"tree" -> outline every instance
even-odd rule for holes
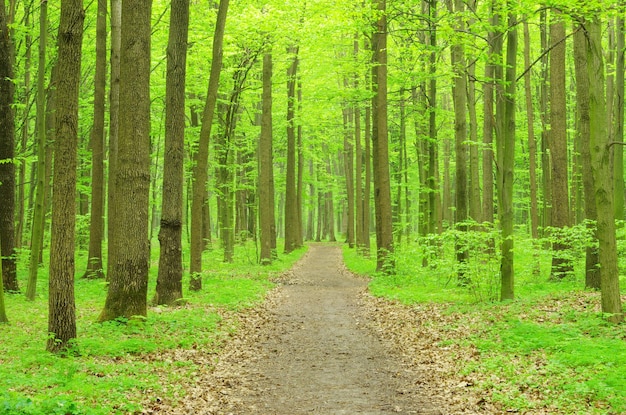
[[[122,22],[120,68],[120,119],[118,149],[115,183],[115,195],[125,195],[114,199],[116,219],[111,241],[109,241],[109,265],[108,274],[110,283],[104,308],[99,318],[99,322],[121,318],[129,318],[147,315],[147,290],[149,263],[148,216],[150,181],[150,45],[152,0],[135,0],[122,3]]]
[[[389,165],[387,105],[387,32],[386,0],[376,0],[375,6],[379,15],[372,36],[373,62],[372,75],[372,85],[374,96],[372,100],[372,137],[374,188],[377,252],[377,271],[393,272],[394,264],[392,256],[394,251],[392,225],[392,212]]]
[[[524,66],[527,68],[524,74],[524,84],[527,121],[528,138],[530,197],[530,204],[531,234],[534,239],[538,238],[539,217],[538,208],[537,185],[537,173],[536,175],[537,163],[536,159],[537,153],[537,146],[535,136],[534,122],[535,118],[534,115],[531,76],[530,65],[531,65],[530,56],[530,32],[528,22],[524,20]]]
[[[156,291],[154,304],[173,304],[182,297],[182,248],[184,161],[185,112],[186,63],[189,20],[189,0],[178,0],[171,3],[166,86],[166,125],[164,169],[163,173],[161,223],[159,234],[159,241],[161,245]]]
[[[626,29],[623,15],[624,11],[624,3],[620,1],[619,6],[620,12],[616,18],[615,31],[616,29],[616,48],[617,54],[615,74],[615,102],[614,109],[615,113],[614,120],[614,141],[620,143],[624,143],[624,106],[625,84],[625,55],[626,51],[625,38],[625,33]],[[624,178],[624,149],[622,144],[618,144],[614,149],[614,189],[615,217],[618,220],[624,220],[625,189]]]
[[[588,221],[588,225],[597,240],[597,231],[594,223],[597,219],[597,213],[594,192],[594,181],[591,167],[590,128],[590,119],[589,80],[587,70],[587,51],[585,31],[583,25],[577,25],[574,29],[574,58],[576,82],[576,98],[578,110],[578,133],[580,134],[583,190],[585,203],[584,208],[585,217]],[[585,260],[585,285],[589,288],[600,289],[600,272],[598,264],[598,249],[594,246],[587,246]]]
[[[601,288],[601,300],[602,312],[607,314],[607,319],[615,324],[623,321],[624,317],[621,301],[619,283],[619,277],[613,201],[613,183],[611,159],[612,144],[607,133],[606,116],[606,104],[603,55],[601,37],[601,21],[597,15],[590,20],[586,22],[587,66],[589,81],[589,105],[591,164],[594,184],[594,191],[597,214],[597,233],[599,244],[599,257]]]
[[[76,325],[74,292],[75,252],[75,199],[77,180],[76,174],[78,137],[78,109],[84,13],[82,0],[62,0],[58,40],[58,71],[64,75],[59,77],[57,87],[56,125],[57,129],[54,150],[54,163],[49,288],[49,310],[47,351],[62,352],[71,347],[71,342],[76,336]]]
[[[37,85],[36,108],[37,136],[36,142],[37,146],[36,191],[31,233],[31,250],[29,272],[26,295],[27,299],[34,300],[36,295],[36,286],[40,261],[40,254],[42,249],[45,223],[45,205],[44,201],[46,190],[46,148],[47,132],[45,94],[46,59],[47,37],[47,1],[42,1],[40,5],[39,28],[40,28]]]
[[[205,106],[203,111],[200,135],[194,159],[192,196],[191,221],[190,277],[190,290],[201,290],[202,253],[204,247],[202,229],[203,206],[206,202],[205,198],[208,166],[208,158],[209,144],[218,91],[220,74],[222,66],[223,52],[222,47],[229,0],[220,0],[213,40],[213,46],[210,76]]]
[[[88,278],[104,278],[102,255],[102,244],[104,228],[104,163],[105,111],[106,68],[107,16],[107,0],[98,0],[96,31],[96,54],[94,96],[94,107],[93,126],[91,134],[92,166],[90,228],[88,263],[84,276]]]
[[[259,185],[259,217],[260,239],[261,250],[260,253],[260,264],[270,264],[273,258],[272,249],[272,235],[274,203],[273,183],[272,134],[272,55],[269,51],[264,54],[263,62],[262,77],[263,88],[262,95],[261,133],[260,134],[258,152]]]
[[[293,56],[291,64],[288,69],[287,76],[287,152],[286,179],[285,222],[285,243],[284,252],[289,253],[298,248],[301,237],[299,234],[301,227],[298,223],[300,219],[298,213],[296,171],[296,155],[297,151],[295,114],[296,106],[296,92],[298,65],[298,46],[293,46],[288,49],[288,53]]]
[[[0,261],[3,269],[3,284],[6,291],[19,291],[19,287],[16,272],[16,264],[14,240],[15,183],[15,125],[14,114],[12,106],[14,101],[13,67],[12,56],[12,43],[7,23],[6,8],[4,0],[0,2],[0,201],[0,237],[2,245],[1,251],[5,254]]]
[[[568,183],[566,104],[565,37],[565,27],[561,14],[554,10],[550,27],[550,37],[552,45],[550,52],[550,143],[552,198],[552,208],[551,225],[556,229],[561,229],[570,225],[570,219]],[[572,272],[573,268],[571,261],[566,256],[565,251],[569,248],[563,241],[559,240],[553,242],[554,255],[552,259],[551,278],[560,279]]]
[[[514,300],[514,244],[513,229],[514,221],[513,198],[513,186],[514,178],[516,126],[515,122],[516,104],[515,96],[516,92],[516,66],[517,44],[517,23],[515,15],[509,10],[509,20],[507,38],[506,68],[504,82],[506,86],[504,99],[503,130],[503,136],[498,141],[498,160],[502,161],[499,167],[501,171],[498,175],[499,213],[502,230],[501,263],[501,292],[500,296],[501,300]],[[509,7],[513,6],[509,2]]]
[[[467,227],[465,223],[468,219],[467,180],[467,123],[466,119],[467,99],[467,80],[465,72],[466,61],[463,44],[457,41],[451,47],[451,62],[454,72],[453,95],[455,119],[454,124],[456,173],[455,178],[456,185],[455,194],[455,223],[459,230],[466,231]],[[463,22],[464,4],[462,0],[455,0],[453,8],[452,0],[448,0],[448,8],[457,15],[457,31],[462,32],[466,29]],[[464,280],[465,268],[469,255],[466,247],[460,243],[455,247],[457,260],[459,264],[458,277]]]

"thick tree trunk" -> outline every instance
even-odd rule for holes
[[[83,9],[82,0],[62,0],[60,22],[58,36],[58,70],[63,76],[58,78],[57,91],[56,124],[57,129],[54,150],[54,159],[51,242],[50,255],[48,337],[47,350],[53,352],[63,352],[72,346],[71,342],[76,336],[76,326],[74,288],[74,278],[75,266],[74,257],[76,192],[77,182],[78,112],[83,26],[85,14]]]
[[[624,316],[621,301],[619,283],[619,276],[613,203],[613,186],[610,137],[607,133],[606,118],[606,99],[604,95],[604,69],[602,53],[601,32],[601,23],[597,17],[592,21],[588,21],[585,26],[587,27],[587,64],[590,86],[589,90],[590,118],[590,134],[591,164],[594,183],[594,192],[598,218],[597,223],[597,232],[599,244],[599,256],[601,287],[601,298],[602,312],[606,314],[609,321],[616,323],[623,322]]]
[[[298,46],[291,46],[287,51],[293,60],[287,71],[287,154],[286,177],[285,231],[284,252],[289,253],[298,248],[299,237],[298,232],[301,228],[298,224],[299,217],[298,212],[296,181],[297,174],[296,171],[296,129],[295,120],[296,98],[296,92],[298,65]]]
[[[152,0],[136,0],[124,2],[122,8],[121,58],[120,63],[120,117],[117,170],[114,180],[115,194],[125,196],[115,198],[114,210],[117,216],[110,246],[108,275],[110,283],[104,308],[99,318],[102,322],[122,317],[128,318],[147,315],[147,291],[150,247],[148,237],[149,227],[150,167],[150,45]]]
[[[13,108],[14,98],[12,47],[5,11],[5,4],[3,0],[0,4],[1,9],[0,14],[0,160],[11,160],[0,164],[0,218],[0,236],[1,250],[4,254],[1,261],[1,266],[3,270],[3,284],[6,291],[19,292],[19,287],[16,272],[14,211],[15,213],[15,165],[12,161],[15,157],[15,124]]]
[[[104,228],[104,150],[105,128],[105,100],[106,78],[107,4],[104,0],[98,2],[96,37],[96,63],[94,97],[94,105],[93,126],[91,134],[92,166],[92,191],[88,264],[84,276],[88,278],[104,278],[102,255],[102,244]]]
[[[550,142],[552,196],[552,226],[557,229],[561,229],[570,225],[570,219],[568,179],[567,144],[565,62],[566,47],[565,42],[565,26],[559,13],[555,13],[550,28],[550,36],[553,47],[550,52]],[[551,278],[560,279],[572,272],[573,266],[565,251],[570,247],[563,241],[553,242],[553,253],[551,273]]]
[[[186,65],[189,19],[189,0],[174,0],[171,5],[170,24],[167,55],[166,96],[165,153],[163,170],[162,199],[162,208],[159,233],[160,251],[156,291],[154,299],[154,304],[174,304],[183,297],[182,278],[183,273],[182,254],[183,188],[184,182],[185,91],[186,79]]]
[[[209,142],[217,98],[223,53],[222,47],[229,0],[220,0],[213,42],[213,47],[210,77],[205,106],[202,119],[202,123],[197,152],[194,158],[195,162],[193,172],[193,193],[191,213],[190,285],[191,290],[200,290],[202,286],[201,276],[202,268],[202,254],[204,246],[202,230],[203,208],[207,179]]]
[[[584,206],[585,218],[589,221],[595,222],[597,218],[597,212],[594,193],[594,182],[591,168],[590,129],[590,122],[589,79],[587,71],[587,48],[584,28],[580,26],[574,28],[574,58],[576,82],[576,100],[578,108],[578,123],[581,147],[582,177],[584,197],[585,202]],[[587,288],[600,289],[600,271],[598,261],[598,249],[594,246],[587,246],[585,262],[585,284]],[[592,231],[597,240],[597,232],[595,224],[590,223],[586,224]]]
[[[271,185],[273,172],[272,153],[272,57],[271,52],[267,52],[264,56],[263,63],[263,82],[262,103],[261,130],[259,142],[258,166],[259,170],[259,218],[260,240],[261,249],[260,256],[260,264],[270,264],[273,258],[272,251],[272,221],[273,217],[272,212],[274,208],[274,196]]]

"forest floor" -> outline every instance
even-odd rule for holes
[[[175,414],[440,414],[502,413],[471,390],[472,381],[461,376],[456,369],[460,351],[440,345],[437,330],[429,322],[445,324],[446,317],[429,308],[417,312],[371,296],[367,292],[367,280],[353,275],[344,268],[340,246],[312,244],[303,259],[290,271],[280,277],[278,287],[272,291],[262,305],[224,318],[237,326],[216,355],[199,351],[187,351],[185,355],[163,356],[158,358],[192,360],[203,368],[185,387],[187,395],[182,403],[158,398],[147,405],[144,413]]]

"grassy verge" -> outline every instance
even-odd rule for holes
[[[354,272],[373,276],[369,289],[373,295],[400,302],[408,307],[415,307],[423,303],[435,304],[442,313],[453,318],[440,322],[434,319],[427,324],[439,325],[437,329],[441,336],[442,354],[450,344],[471,350],[469,359],[459,359],[459,375],[473,380],[471,386],[505,411],[528,413],[607,414],[626,413],[626,333],[623,326],[615,327],[605,322],[599,310],[599,293],[584,290],[582,263],[577,259],[575,274],[559,282],[550,282],[548,277],[550,254],[528,241],[522,240],[516,244],[516,301],[502,303],[496,302],[492,293],[498,293],[497,268],[497,254],[488,259],[478,252],[468,266],[469,282],[461,286],[456,279],[456,267],[449,254],[450,247],[444,245],[440,256],[427,267],[422,267],[423,250],[416,246],[403,247],[396,255],[398,274],[392,276],[376,275],[374,260],[361,258],[352,250],[344,250],[347,267]]]
[[[197,371],[208,369],[192,359],[159,359],[160,353],[170,350],[201,350],[204,354],[217,351],[225,330],[232,330],[232,324],[223,324],[224,311],[235,311],[257,304],[273,285],[271,279],[292,266],[304,254],[303,249],[286,256],[281,255],[270,267],[262,267],[254,263],[254,246],[240,246],[236,248],[237,257],[233,265],[221,262],[222,251],[216,250],[206,253],[204,260],[203,290],[199,292],[185,292],[187,303],[182,308],[151,307],[146,321],[95,323],[106,297],[106,281],[77,279],[76,288],[78,336],[77,345],[81,356],[61,358],[45,352],[47,324],[47,271],[45,267],[40,270],[39,293],[37,301],[27,302],[22,295],[7,295],[7,308],[10,324],[0,326],[0,414],[123,414],[141,411],[141,402],[152,396],[175,402],[184,396],[183,380],[189,382]],[[158,243],[157,249],[153,249],[149,296],[154,294],[158,257]],[[20,264],[20,283],[25,287],[25,265]],[[86,264],[86,259],[79,257],[76,264]],[[168,373],[168,379],[161,379],[158,374]],[[187,275],[183,287],[189,285]]]

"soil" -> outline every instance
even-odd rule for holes
[[[471,398],[461,393],[455,399],[461,405],[452,409],[455,400],[450,386],[441,381],[449,376],[453,362],[439,360],[439,351],[427,334],[410,327],[405,336],[402,321],[413,317],[397,315],[397,308],[378,301],[367,294],[367,280],[353,275],[344,268],[340,246],[313,244],[303,259],[289,272],[280,277],[278,288],[272,291],[262,305],[237,316],[238,326],[217,357],[208,355],[177,356],[184,359],[193,359],[199,363],[210,358],[216,367],[199,375],[187,389],[186,400],[172,407],[161,401],[144,413],[191,414],[265,414],[269,415],[328,414],[426,414],[469,413]],[[470,382],[463,382],[457,389],[464,389]],[[385,326],[389,320],[401,326]],[[452,375],[452,383],[459,381]]]

